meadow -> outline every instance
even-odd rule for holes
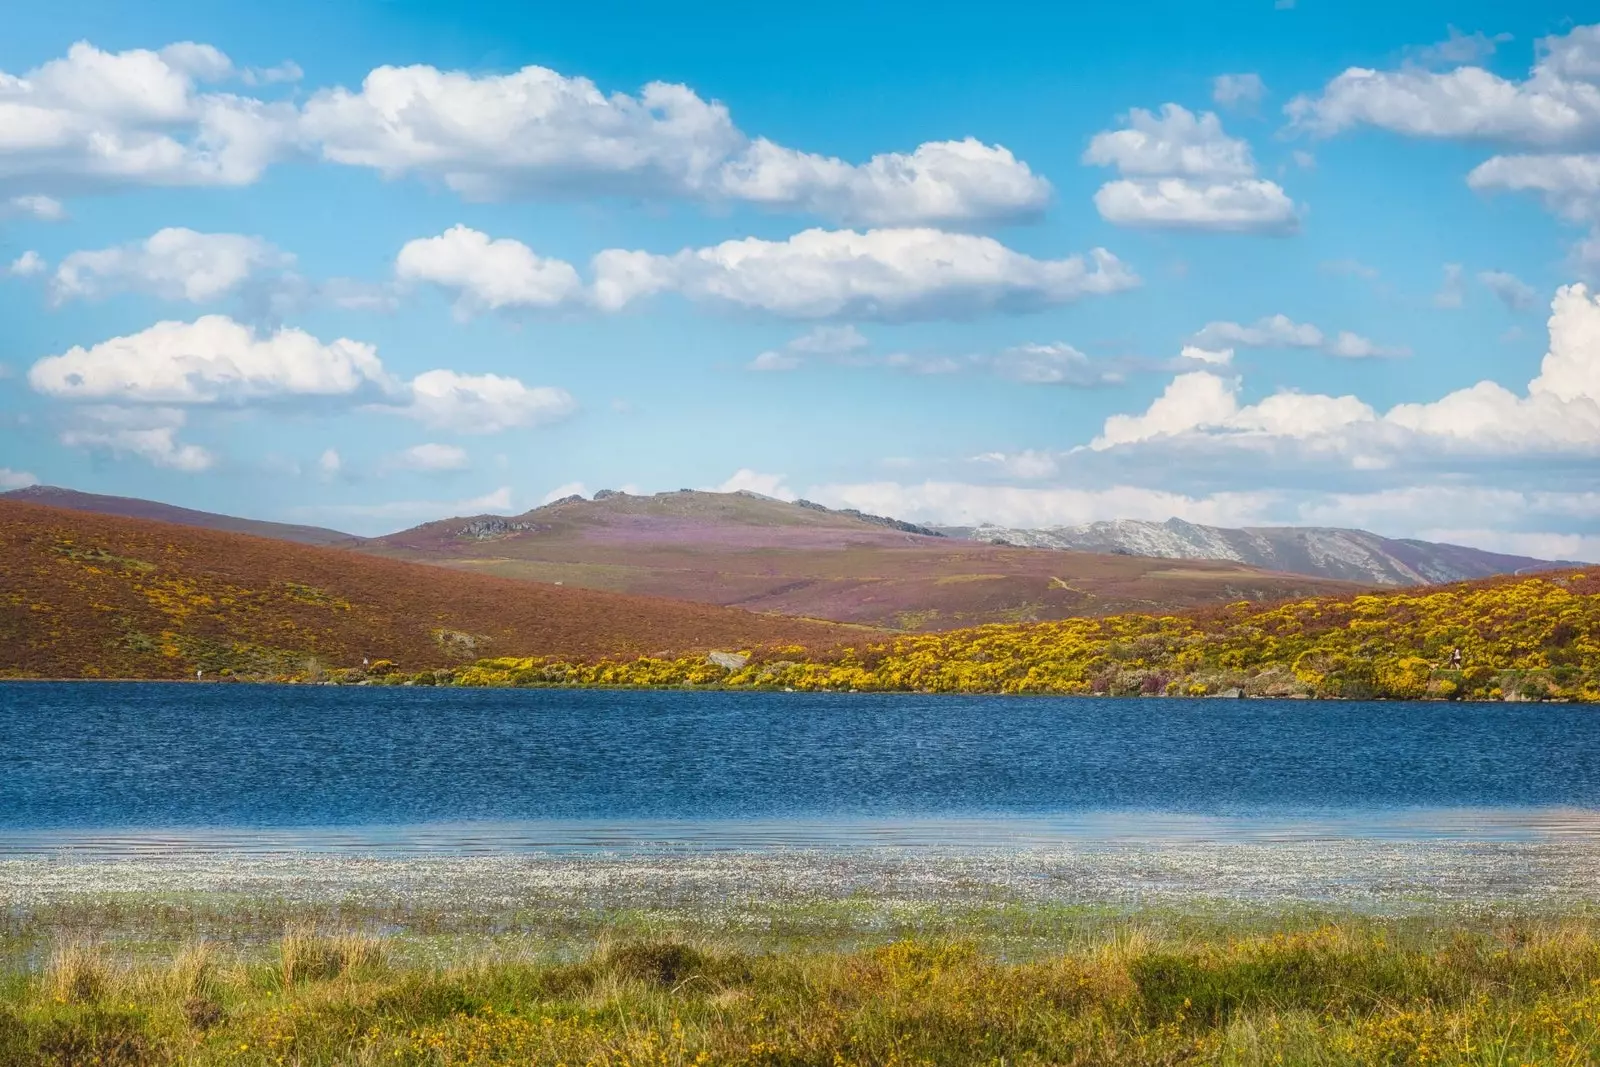
[[[635,1067],[698,1064],[1576,1064],[1593,1062],[1600,1049],[1600,923],[1591,917],[1389,917],[1305,914],[1205,919],[1133,914],[1112,918],[1086,913],[1011,918],[974,936],[955,929],[841,939],[816,936],[781,947],[689,936],[646,922],[607,927],[585,938],[496,937],[449,943],[412,934],[384,937],[323,921],[291,920],[274,939],[250,943],[198,941],[131,947],[64,930],[10,934],[12,969],[0,984],[0,1061],[9,1064],[586,1064]]]

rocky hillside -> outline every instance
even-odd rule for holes
[[[1226,560],[1264,569],[1379,585],[1397,586],[1446,583],[1507,574],[1519,574],[1581,565],[1572,561],[1553,561],[1495,553],[1463,546],[1384,537],[1361,530],[1308,527],[1259,527],[1232,529],[1193,524],[1174,518],[1162,523],[1124,520],[1042,529],[1019,529],[990,525],[967,528],[942,528],[947,535],[989,543],[1185,560]]]

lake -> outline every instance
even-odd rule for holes
[[[624,847],[684,842],[731,848],[828,844],[1035,844],[1064,839],[1170,838],[1313,839],[1322,836],[1507,838],[1595,834],[1600,797],[1600,714],[1577,706],[1240,700],[1015,698],[898,695],[374,688],[102,683],[0,683],[0,852],[31,852],[72,842],[171,844],[230,849],[256,847],[480,850]]]

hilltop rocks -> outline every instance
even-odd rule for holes
[[[707,656],[707,661],[714,665],[730,671],[742,669],[749,662],[749,655],[718,651],[712,651]]]
[[[537,529],[537,524],[496,518],[473,519],[455,530],[456,537],[477,540],[484,540]]]

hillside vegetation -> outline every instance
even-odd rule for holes
[[[860,633],[842,627],[708,606],[506,580],[220,531],[0,501],[0,676],[173,678],[207,674],[316,679],[326,667],[383,661],[414,670],[462,664],[489,654],[536,654],[577,659],[800,643],[822,648]]]
[[[1165,612],[1220,605],[1240,600],[1265,601],[1359,591],[1366,585],[1267,571],[1224,560],[1176,560],[999,545],[934,536],[903,523],[741,493],[681,491],[646,496],[604,492],[592,500],[568,498],[514,517],[483,516],[443,520],[356,544],[356,550],[509,577],[700,602],[912,632],[947,630],[994,622],[1017,623],[1134,611]]]
[[[1268,607],[1243,604],[1192,615],[1129,614],[1028,625],[994,625],[937,634],[915,635],[814,657],[797,648],[754,655],[739,669],[726,671],[698,657],[575,664],[539,659],[489,658],[453,675],[455,684],[708,685],[830,690],[1148,695],[1239,695],[1386,698],[1550,699],[1600,701],[1600,575],[1576,571],[1521,579],[1500,579],[1404,592],[1298,600]]]

